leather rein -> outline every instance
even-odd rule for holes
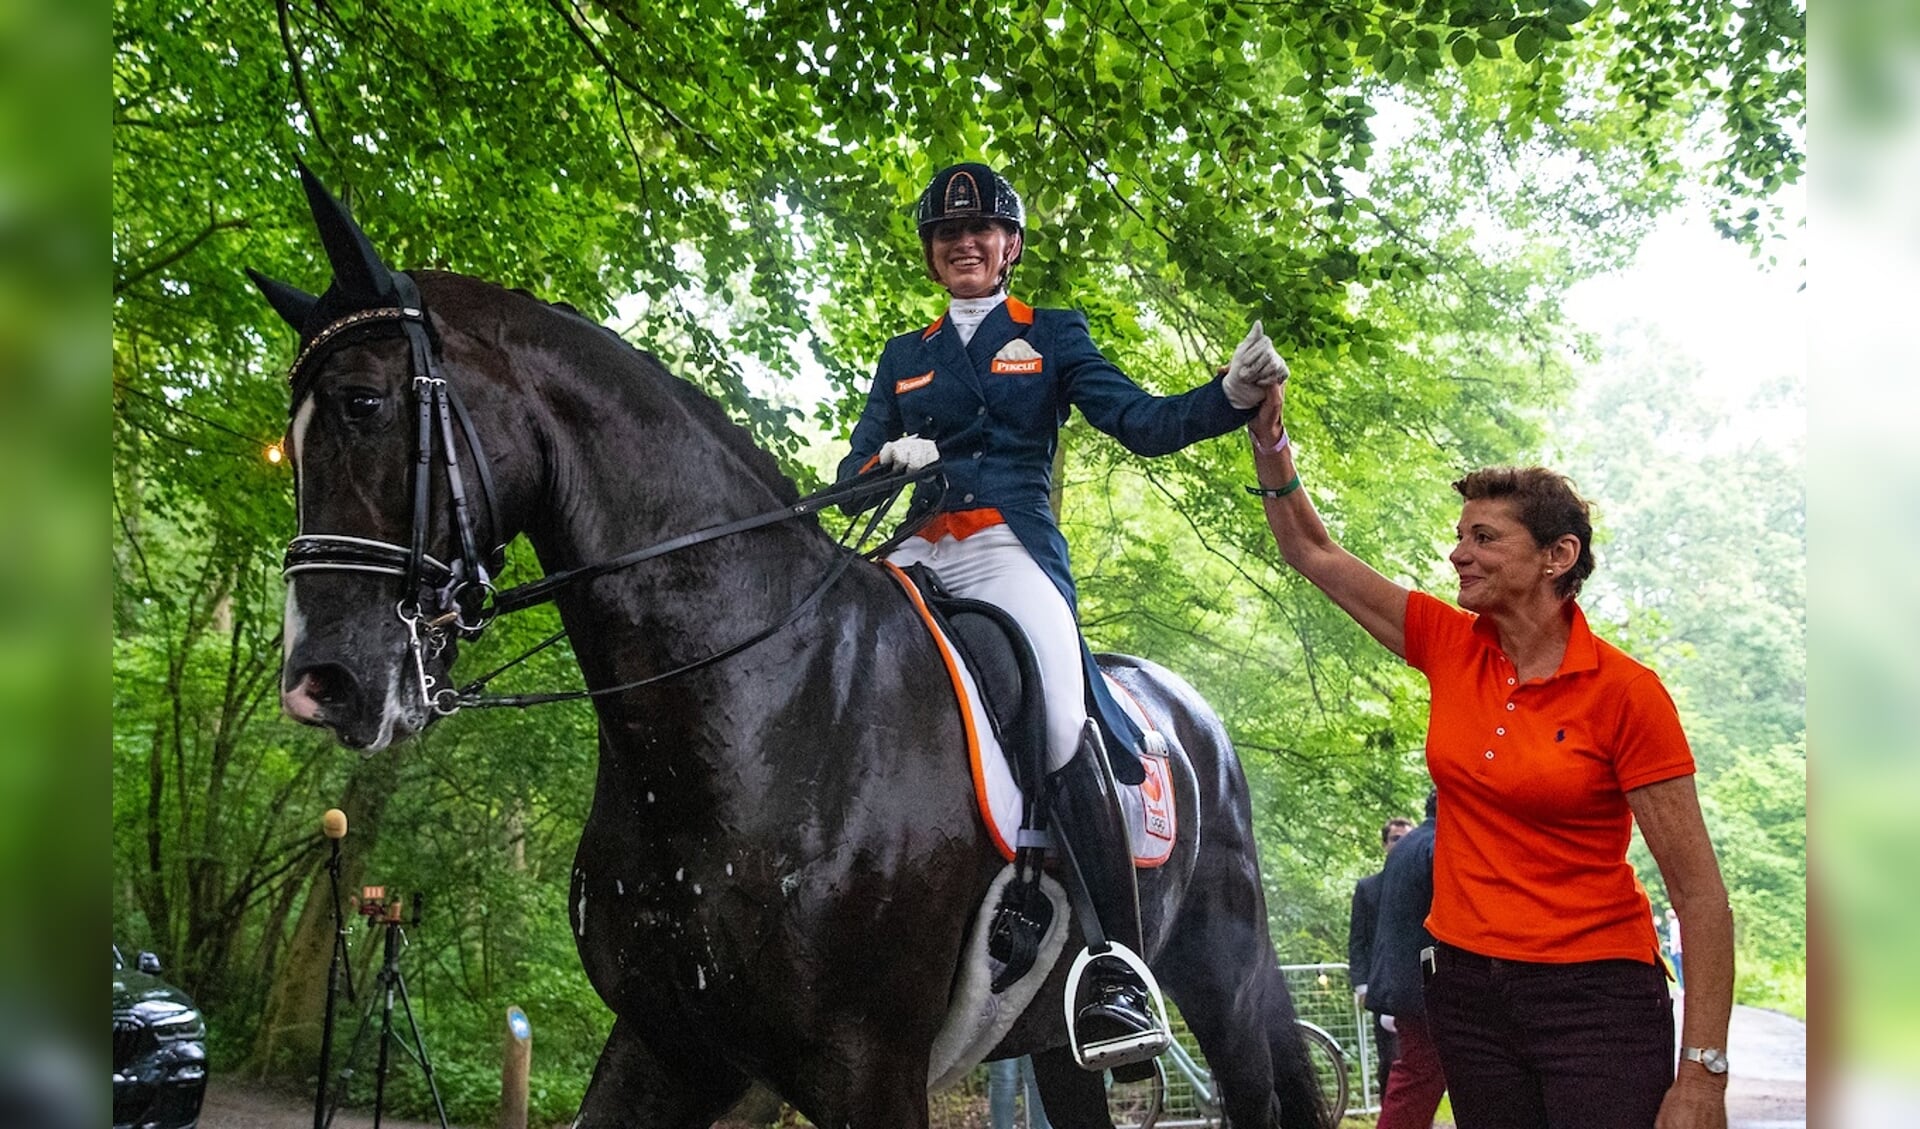
[[[299,534],[288,543],[283,564],[283,579],[307,572],[359,572],[402,577],[402,594],[394,612],[405,627],[422,698],[437,719],[467,708],[514,707],[606,696],[664,682],[735,656],[783,630],[811,608],[861,554],[853,546],[866,543],[906,486],[939,475],[938,461],[912,472],[882,472],[829,487],[774,510],[707,527],[601,561],[550,574],[525,584],[496,592],[493,582],[504,564],[506,541],[484,538],[457,449],[455,426],[470,455],[478,485],[477,505],[490,538],[500,536],[497,496],[479,437],[457,389],[439,374],[439,342],[410,275],[394,272],[401,305],[357,311],[329,323],[307,342],[290,368],[290,421],[308,397],[325,358],[346,345],[399,334],[409,342],[415,421],[411,529],[408,544],[335,534]],[[722,650],[649,677],[611,687],[516,695],[483,695],[487,682],[566,636],[564,628],[464,687],[442,686],[426,669],[454,637],[478,639],[495,617],[551,601],[564,588],[705,543],[777,523],[812,516],[827,507],[884,497],[844,552],[818,584],[781,620]],[[437,462],[447,480],[459,557],[449,564],[427,553],[432,476]],[[882,556],[915,530],[912,521],[865,556]],[[921,512],[930,517],[938,504]]]

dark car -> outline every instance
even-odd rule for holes
[[[160,962],[154,954],[142,951],[133,967],[129,967],[117,945],[113,947],[112,1048],[113,1072],[113,1124],[116,1129],[189,1129],[197,1123],[208,1079],[204,1021],[188,995],[159,978]]]

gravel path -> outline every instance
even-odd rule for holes
[[[1734,1008],[1728,1051],[1733,1070],[1728,1093],[1729,1129],[1805,1129],[1807,1122],[1806,1075],[1806,1024],[1785,1014],[1748,1007]],[[211,1081],[200,1121],[200,1129],[312,1129],[312,1094],[299,1095],[216,1075]],[[343,1110],[334,1120],[333,1129],[372,1129],[372,1116]],[[402,1121],[383,1115],[382,1129],[439,1129],[436,1122]],[[1676,1022],[1684,1001],[1676,1001]],[[457,1126],[453,1129],[488,1129]]]

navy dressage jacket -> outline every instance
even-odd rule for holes
[[[852,432],[851,451],[837,468],[841,481],[858,474],[888,441],[911,433],[936,442],[949,486],[938,508],[947,512],[993,507],[1078,615],[1067,547],[1049,503],[1052,467],[1060,429],[1076,406],[1090,423],[1141,456],[1163,455],[1242,426],[1256,413],[1230,405],[1217,378],[1179,395],[1160,397],[1142,390],[1099,352],[1079,311],[1033,308],[1011,297],[989,313],[965,346],[944,314],[929,327],[892,338],[884,349],[863,414]],[[1091,709],[1129,752],[1137,752],[1140,733],[1109,696],[1083,640],[1082,649]],[[1138,783],[1142,772],[1133,756],[1115,756],[1115,771],[1125,783]],[[912,520],[931,507],[937,491],[922,485],[907,516]]]

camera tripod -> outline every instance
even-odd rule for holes
[[[448,1129],[447,1116],[398,962],[402,937],[402,922],[396,918],[374,919],[374,924],[384,928],[383,960],[343,1067],[322,1127],[329,1125],[346,1094],[367,1035],[371,1032],[375,1009],[380,1011],[380,1029],[373,1114],[373,1129],[379,1129],[390,1062],[390,1047],[396,1044],[419,1066],[431,1092],[442,1129]],[[393,1013],[396,994],[404,1012],[411,1038],[396,1037],[393,1027]]]

